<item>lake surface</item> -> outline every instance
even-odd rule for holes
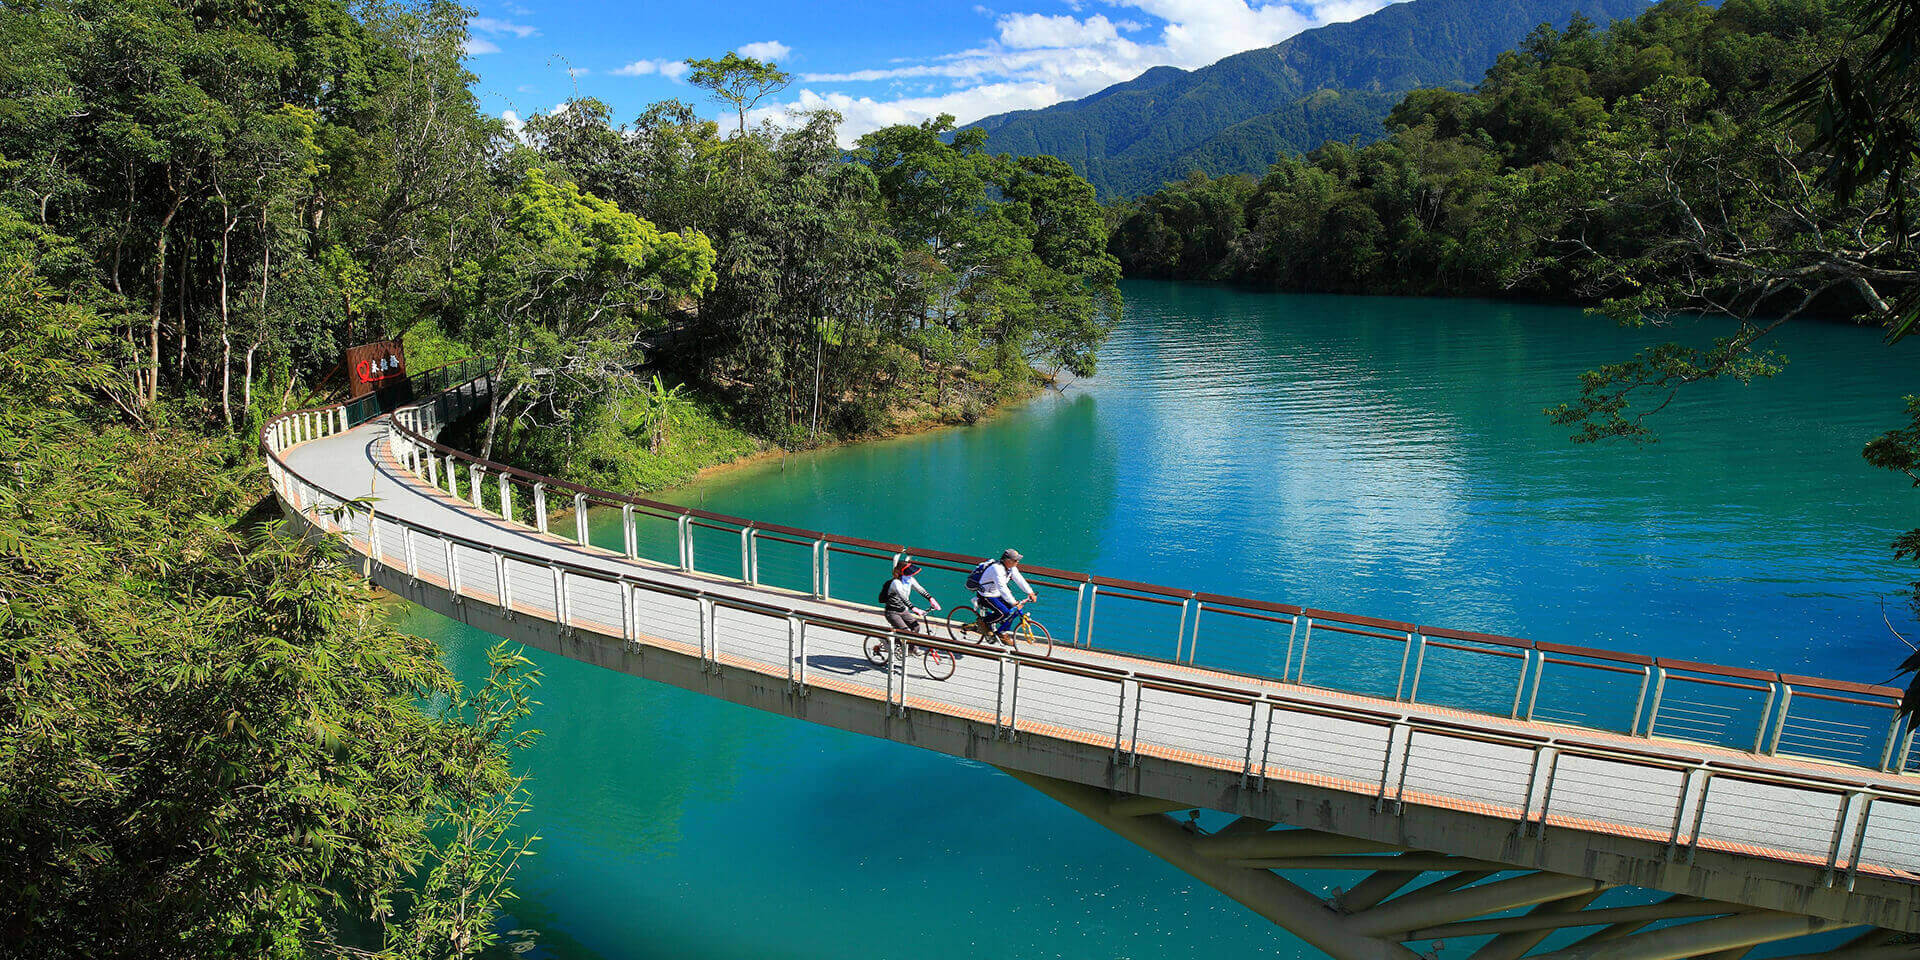
[[[1901,396],[1916,389],[1909,351],[1881,347],[1874,331],[1842,326],[1796,326],[1779,343],[1792,362],[1770,383],[1701,386],[1652,420],[1659,444],[1576,446],[1540,410],[1575,394],[1577,373],[1668,337],[1704,343],[1711,326],[1626,332],[1571,308],[1486,302],[1256,294],[1222,288],[1128,281],[1128,319],[1102,352],[1099,375],[977,426],[775,460],[664,495],[666,499],[784,524],[979,555],[1017,545],[1034,564],[1494,633],[1878,683],[1905,650],[1882,623],[1882,607],[1909,637],[1912,617],[1892,594],[1914,571],[1890,558],[1886,543],[1915,523],[1917,496],[1902,477],[1866,467],[1862,442],[1899,422]],[[1181,957],[1228,951],[1286,957],[1317,954],[1214,892],[988,767],[779,718],[539,653],[542,744],[524,758],[537,805],[525,824],[544,839],[522,870],[512,925],[527,957]],[[490,636],[408,607],[401,622],[437,640],[461,677],[479,676]],[[1216,662],[1277,667],[1273,651],[1228,650]],[[957,577],[928,583],[945,602],[965,599]]]

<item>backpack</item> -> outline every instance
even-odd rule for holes
[[[884,608],[890,606],[893,601],[891,600],[893,579],[890,578],[882,584],[876,602]]]
[[[994,561],[989,560],[979,563],[968,576],[965,582],[966,589],[977,592],[982,588],[982,579],[987,569],[992,565]]]

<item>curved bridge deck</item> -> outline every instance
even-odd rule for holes
[[[537,647],[765,709],[1104,790],[1140,811],[1199,806],[1346,837],[1354,853],[1403,849],[1438,851],[1439,861],[1496,863],[1897,930],[1920,930],[1920,777],[1370,697],[1062,643],[1048,659],[961,644],[953,677],[934,682],[915,660],[884,670],[867,662],[862,644],[889,634],[872,608],[636,558],[504,519],[486,473],[401,433],[386,419],[348,428],[345,410],[334,408],[270,423],[266,439],[277,496],[310,525],[339,532],[376,581],[430,608]],[[1299,845],[1236,848],[1240,866],[1286,867]],[[430,434],[438,425],[416,409],[398,416]]]

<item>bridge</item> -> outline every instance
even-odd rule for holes
[[[468,362],[413,377],[408,402],[383,412],[377,398],[283,414],[262,429],[274,494],[297,527],[338,539],[372,582],[453,619],[550,652],[774,713],[991,764],[1130,840],[1339,960],[1413,960],[1446,943],[1471,946],[1470,960],[1738,960],[1753,949],[1823,960],[1916,960],[1920,941],[1920,757],[1890,688],[1496,636],[1056,570],[1022,568],[1046,595],[1059,642],[1051,656],[922,638],[958,658],[951,678],[931,680],[911,661],[876,668],[862,654],[867,642],[902,643],[863,600],[902,554],[958,579],[974,558],[760,522],[577,486],[481,459],[438,442],[443,427],[487,402],[491,380]],[[1211,833],[1178,813],[1202,808],[1235,818]]]

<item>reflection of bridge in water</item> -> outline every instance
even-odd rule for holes
[[[340,532],[372,581],[453,618],[542,649],[771,712],[991,763],[1158,855],[1337,958],[1400,958],[1442,940],[1472,945],[1471,958],[1738,959],[1755,946],[1832,958],[1920,958],[1920,784],[1913,741],[1885,688],[1492,636],[1056,571],[1027,569],[1037,588],[1049,592],[1059,646],[1049,659],[958,644],[954,676],[935,682],[913,667],[872,668],[861,648],[886,629],[863,597],[904,548],[607,494],[475,459],[432,440],[443,425],[485,399],[488,380],[458,367],[413,378],[425,402],[376,418],[369,402],[287,414],[263,432],[276,496],[310,527]],[[1211,835],[1166,814],[1197,807],[1239,817]],[[1281,873],[1312,870],[1345,887],[1326,900]],[[957,577],[972,558],[922,549],[913,556]],[[596,544],[589,508],[617,509],[619,522]],[[571,537],[549,528],[549,517],[571,510]]]

